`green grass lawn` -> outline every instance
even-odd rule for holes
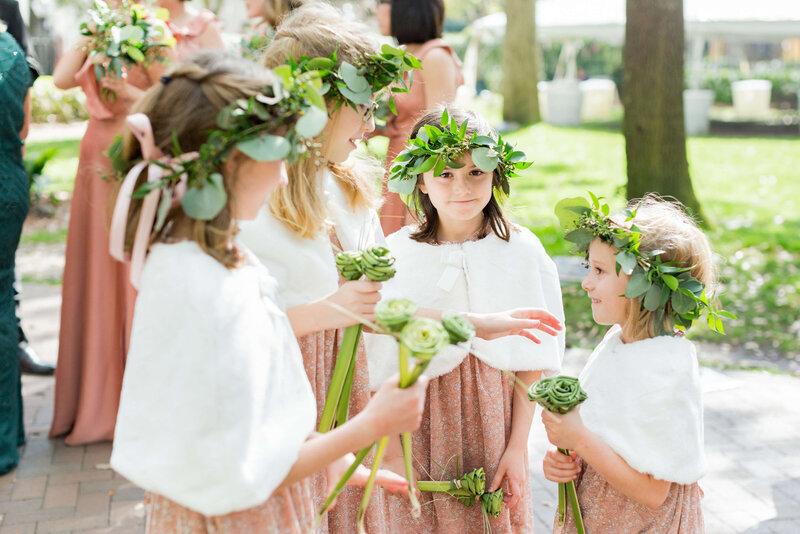
[[[713,226],[709,232],[713,247],[718,254],[722,306],[740,317],[728,324],[726,338],[697,327],[693,337],[735,343],[755,352],[779,352],[793,358],[800,357],[800,179],[800,138],[736,138],[698,137],[687,140],[690,170],[696,192]],[[600,128],[561,128],[540,124],[508,135],[508,139],[527,152],[536,164],[512,186],[512,212],[515,219],[529,227],[538,234],[551,254],[566,254],[570,248],[562,238],[552,208],[560,198],[586,194],[587,189],[609,198],[613,208],[624,204],[625,166],[624,139],[620,133]],[[574,285],[564,290],[568,325],[572,328],[571,343],[592,346],[602,330],[592,325],[589,307],[581,289]]]
[[[718,253],[723,307],[740,317],[727,325],[725,338],[697,327],[693,337],[741,345],[754,352],[773,352],[800,359],[800,137],[784,138],[697,137],[687,140],[690,169],[695,189],[712,226],[709,232],[714,249]],[[569,249],[556,222],[552,207],[560,198],[585,194],[590,190],[611,200],[612,207],[620,207],[624,204],[625,166],[624,137],[613,128],[594,126],[579,128],[562,128],[541,124],[504,136],[527,153],[536,162],[523,176],[512,183],[511,212],[514,219],[535,231],[552,255],[567,254]],[[71,191],[78,160],[78,140],[29,144],[29,156],[54,146],[60,151],[44,170],[50,179],[44,191]],[[589,305],[581,289],[575,284],[564,288],[570,344],[591,347],[603,330],[592,323]],[[386,149],[385,138],[376,138],[370,142],[369,149],[380,156]],[[37,242],[50,238],[37,236]]]

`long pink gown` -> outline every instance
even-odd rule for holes
[[[409,93],[396,93],[394,97],[397,111],[397,115],[391,117],[388,122],[385,133],[389,139],[386,162],[387,171],[391,168],[394,158],[402,151],[413,126],[426,110],[423,70],[413,70],[413,82]],[[407,208],[398,194],[389,192],[387,186],[386,179],[383,183],[383,196],[384,202],[380,210],[380,222],[385,235],[390,235],[405,225],[405,216]],[[464,80],[460,70],[461,63],[451,47],[441,39],[437,38],[427,42],[413,54],[420,60],[432,49],[441,48],[448,52],[459,69],[458,74],[457,86],[463,85]]]
[[[80,144],[80,157],[71,204],[63,282],[58,362],[55,378],[55,405],[50,437],[65,435],[67,445],[77,445],[113,439],[115,425],[136,294],[130,282],[128,266],[113,259],[109,253],[108,221],[113,200],[114,182],[108,178],[111,172],[110,160],[103,154],[117,134],[121,133],[131,105],[120,99],[110,102],[101,98],[93,66],[87,61],[74,77],[86,94],[86,104],[90,117],[86,132]],[[128,84],[145,90],[151,83],[143,69],[135,68],[128,72]]]

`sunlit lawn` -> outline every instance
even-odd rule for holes
[[[710,231],[713,246],[719,255],[723,307],[738,315],[740,319],[730,322],[725,339],[697,328],[695,336],[742,345],[752,350],[780,351],[791,357],[800,358],[800,192],[800,140],[799,136],[792,138],[695,137],[688,140],[690,170],[696,191],[713,226]],[[505,137],[527,152],[536,164],[512,183],[512,214],[514,219],[535,231],[551,254],[567,254],[569,246],[562,240],[552,208],[561,197],[586,194],[587,189],[612,200],[612,206],[622,206],[625,181],[624,139],[618,131],[606,127],[562,128],[540,124],[509,134]],[[71,191],[78,159],[78,140],[29,144],[30,156],[51,146],[59,148],[59,155],[44,169],[50,180],[44,191]],[[576,284],[564,288],[571,344],[590,346],[595,341],[601,330],[593,326],[585,297]],[[385,140],[378,138],[370,143],[370,148],[377,153],[385,152]]]

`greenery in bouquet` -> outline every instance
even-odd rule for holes
[[[499,488],[493,492],[486,492],[485,470],[481,468],[477,468],[466,474],[460,475],[449,481],[421,481],[416,484],[420,491],[447,494],[453,497],[464,506],[470,507],[479,501],[483,518],[485,532],[492,533],[489,517],[497,517],[501,513],[503,504],[503,489]]]
[[[400,388],[406,388],[412,386],[425,370],[433,358],[449,344],[470,340],[475,334],[474,326],[456,313],[444,313],[440,322],[429,318],[413,317],[418,309],[416,304],[407,299],[393,299],[379,302],[375,308],[375,332],[394,336],[399,344],[399,356]],[[364,519],[376,475],[390,438],[386,436],[378,440],[370,476],[365,488],[358,514],[358,532],[364,534]],[[401,438],[406,476],[409,486],[409,498],[412,508],[412,515],[418,517],[420,513],[420,506],[414,491],[415,484],[411,459],[411,433],[402,433]],[[357,468],[376,444],[372,444],[356,454],[356,459],[337,484],[317,514],[317,525]]]
[[[122,0],[118,8],[112,8],[102,0],[95,0],[93,9],[88,10],[90,21],[82,23],[80,29],[81,34],[87,38],[87,47],[89,59],[94,63],[94,68],[98,81],[107,76],[121,78],[125,69],[137,66],[147,67],[155,61],[162,61],[164,57],[164,50],[173,46],[175,41],[168,29],[165,22],[169,14],[164,8],[154,12],[142,5],[126,0]],[[103,87],[101,95],[110,100],[115,100],[116,96],[113,92]]]

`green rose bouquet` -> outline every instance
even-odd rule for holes
[[[565,414],[582,403],[587,399],[587,395],[581,387],[577,378],[565,376],[558,376],[540,380],[531,385],[528,391],[529,400],[535,402],[550,412]],[[578,534],[584,534],[584,529],[574,481],[567,483],[559,483],[558,522],[559,528],[564,526],[566,518],[566,499],[568,495],[573,512]],[[568,456],[570,450],[558,448],[559,452]]]
[[[489,517],[497,517],[502,510],[503,502],[503,490],[500,488],[493,492],[486,492],[485,470],[481,467],[458,477],[450,481],[421,481],[416,484],[420,491],[449,494],[466,507],[472,507],[476,502],[480,502],[484,523],[484,531],[491,533],[491,526],[489,522]]]

